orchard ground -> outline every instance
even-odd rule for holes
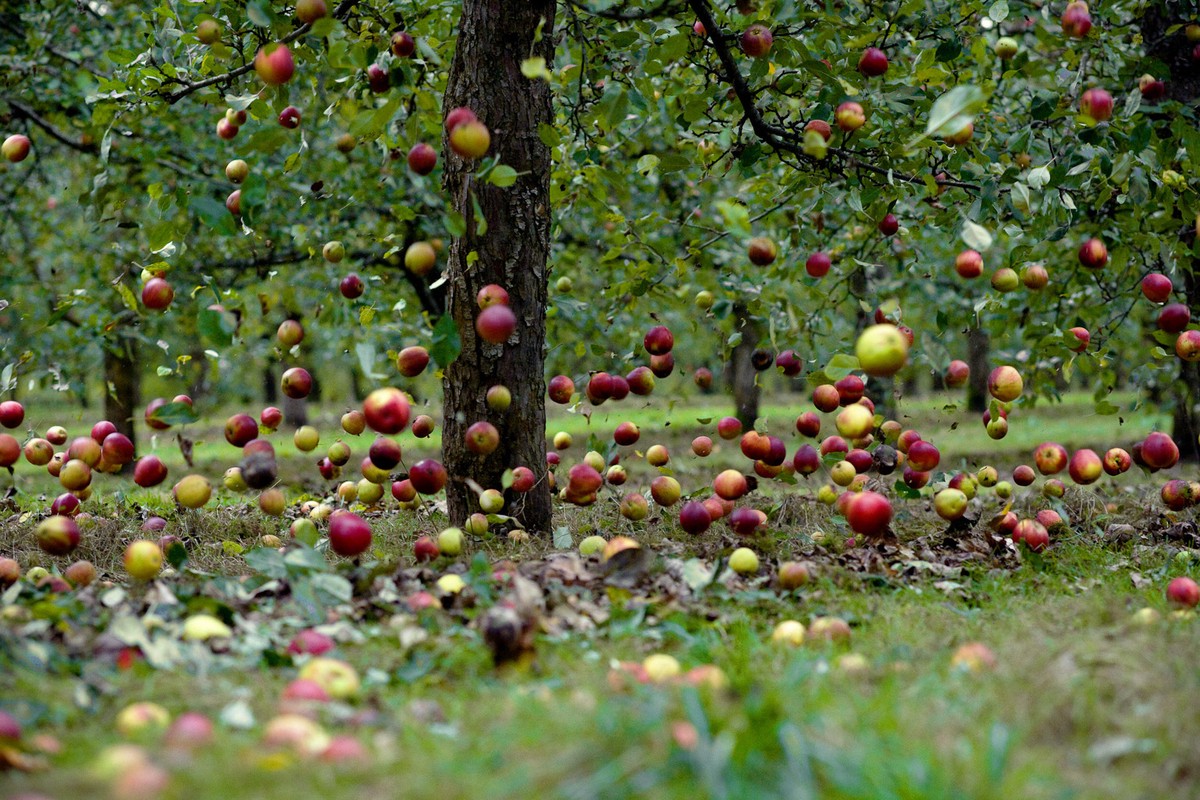
[[[1135,472],[1047,501],[1033,488],[1018,490],[1015,511],[1057,508],[1070,523],[1040,555],[992,539],[981,524],[1004,505],[984,489],[972,512],[982,523],[949,532],[926,498],[899,503],[894,544],[848,546],[845,521],[813,498],[815,487],[764,484],[757,504],[772,516],[766,533],[741,542],[720,523],[698,538],[681,534],[670,510],[634,524],[615,514],[616,494],[589,508],[558,507],[553,540],[514,541],[501,534],[472,539],[463,555],[413,566],[413,541],[445,526],[437,509],[366,514],[376,533],[372,552],[358,565],[279,557],[261,541],[287,524],[252,509],[253,499],[224,491],[203,511],[177,513],[161,495],[101,475],[80,550],[114,584],[55,595],[20,582],[3,597],[1,707],[23,723],[22,757],[33,770],[4,777],[6,794],[141,796],[147,785],[176,797],[403,794],[407,796],[717,797],[1159,797],[1194,785],[1200,766],[1200,719],[1188,712],[1200,682],[1194,663],[1200,627],[1190,614],[1173,613],[1164,596],[1170,578],[1199,571],[1192,512],[1171,515],[1157,500],[1159,481]],[[1132,442],[1162,420],[1143,414],[1121,428],[1116,417],[1087,416],[1087,398],[1068,397],[1063,404],[1026,410],[1007,439],[988,441],[975,414],[942,412],[949,398],[906,404],[912,421],[944,449],[943,469],[1024,462],[1038,440],[1057,437],[1070,447]],[[316,738],[284,747],[267,744],[285,689],[310,657],[287,653],[296,632],[314,625],[338,643],[331,655],[354,666],[362,686],[349,700],[315,704]],[[655,406],[595,412],[590,430],[604,432],[625,418],[668,433],[639,441],[666,443],[685,493],[702,488],[735,442],[701,462],[686,445],[721,408]],[[483,620],[511,585],[496,575],[512,564],[542,609],[531,652],[497,670]],[[150,513],[162,514],[189,552],[175,575],[149,585],[127,583],[120,555]],[[51,486],[21,469],[0,534],[0,548],[23,563],[57,566],[35,548],[29,511],[44,509]],[[200,746],[170,745],[153,725],[138,733],[118,733],[118,714],[137,700],[158,703],[173,717],[196,710],[217,723],[212,741]],[[575,548],[591,533],[633,536],[642,545],[640,557],[580,557]],[[182,641],[184,619],[209,614],[231,626],[232,637]],[[806,562],[812,581],[790,592],[779,589],[774,568],[785,559]],[[755,576],[730,573],[727,556],[740,543],[754,547],[762,562]],[[849,642],[827,642],[813,635],[812,620],[828,615],[850,623]],[[233,450],[223,443],[196,445],[200,466],[218,477]],[[648,681],[639,666],[653,654],[670,654],[684,675]],[[549,428],[572,432],[574,458],[588,446],[588,420],[564,413]],[[316,755],[326,736],[350,736],[357,744],[343,762]],[[773,641],[776,625],[790,618],[810,627],[799,646]],[[311,474],[311,463],[280,447],[282,473]],[[461,573],[467,587],[457,595],[438,591],[435,581],[445,573]],[[631,490],[644,486],[650,468],[627,455]],[[764,409],[765,425],[782,426],[790,413],[784,405]],[[435,606],[413,611],[408,599],[423,589],[434,595]],[[219,442],[219,429],[196,425],[189,435]]]

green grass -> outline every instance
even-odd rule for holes
[[[136,700],[155,700],[174,714],[196,709],[219,721],[216,742],[190,755],[165,748],[157,735],[138,742],[170,778],[170,798],[289,797],[835,798],[1153,798],[1188,795],[1200,770],[1200,718],[1194,712],[1200,620],[1172,616],[1163,594],[1170,577],[1200,574],[1200,558],[1160,532],[1181,517],[1154,509],[1157,484],[1131,474],[1091,489],[1072,488],[1057,507],[1072,524],[1043,555],[988,552],[978,530],[947,534],[925,500],[905,501],[896,519],[900,548],[847,547],[845,522],[800,488],[751,499],[772,514],[768,532],[750,542],[764,563],[757,577],[728,577],[689,591],[685,569],[719,567],[738,541],[721,524],[699,537],[682,537],[667,510],[635,524],[612,513],[615,495],[586,510],[563,506],[555,513],[575,544],[590,533],[634,535],[654,555],[649,571],[630,585],[605,578],[599,560],[550,561],[566,547],[493,535],[471,542],[468,555],[418,568],[411,563],[412,540],[445,524],[439,513],[371,515],[376,547],[363,566],[341,562],[310,574],[288,573],[285,591],[254,592],[266,581],[241,555],[282,526],[226,492],[201,512],[178,512],[159,495],[104,477],[77,556],[93,560],[106,580],[125,585],[119,557],[147,513],[161,513],[188,544],[190,570],[164,580],[174,599],[133,586],[124,598],[101,587],[54,597],[24,585],[0,598],[0,707],[19,717],[30,732],[56,739],[44,771],[0,777],[0,795],[37,790],[53,797],[104,796],[115,788],[92,769],[101,753],[124,740],[113,728],[118,711]],[[301,665],[282,652],[293,633],[320,619],[364,681],[362,697],[320,712],[327,732],[355,737],[370,753],[367,763],[337,766],[262,744],[264,726],[279,710],[279,695]],[[1065,404],[1020,412],[1009,438],[997,444],[980,434],[980,451],[965,447],[968,419],[951,437],[937,414],[939,399],[905,405],[912,423],[953,459],[1016,460],[1043,438],[1099,448],[1134,438],[1163,420],[1144,416],[1118,430],[1115,418],[1089,415],[1090,403],[1073,397]],[[491,579],[492,567],[511,560],[543,591],[546,609],[531,664],[495,669],[478,620],[506,591]],[[670,417],[668,440],[685,491],[701,490],[715,463],[681,456],[700,419],[725,409],[690,406],[673,411],[628,406],[620,415],[655,431]],[[672,654],[685,669],[715,664],[727,679],[724,688],[640,684],[615,666],[661,652]],[[0,520],[0,554],[58,569],[67,562],[38,553],[30,532],[46,502],[37,495],[17,494],[19,512]],[[770,639],[778,621],[839,615],[853,626],[848,647],[779,645]],[[116,669],[111,637],[131,624],[149,635],[173,667]],[[463,571],[472,588],[447,609],[410,613],[403,599],[448,571]],[[199,612],[222,615],[238,633],[218,650],[177,640],[182,619]],[[296,602],[311,575],[348,577],[356,588],[354,603],[325,602],[324,611]],[[774,587],[774,568],[786,558],[810,562],[816,579],[792,594]],[[975,672],[951,665],[957,647],[982,641],[996,656],[995,669]],[[589,425],[578,415],[562,414],[552,426],[586,439]],[[1115,521],[1134,525],[1134,541],[1111,542],[1103,533]],[[1014,506],[1023,515],[1048,505],[1032,487]],[[973,508],[985,520],[1004,504],[985,491]],[[769,429],[794,419],[794,408],[766,407]],[[1133,613],[1148,605],[1164,617],[1151,625],[1135,623]],[[630,458],[634,489],[653,473]],[[843,669],[848,651],[866,659],[863,672]],[[591,430],[608,430],[617,420],[597,415]],[[42,480],[22,474],[23,489]]]

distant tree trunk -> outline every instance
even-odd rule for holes
[[[990,371],[989,355],[990,343],[986,331],[977,327],[971,327],[967,333],[968,353],[967,361],[970,371],[967,396],[967,408],[971,411],[981,412],[987,409],[989,401],[988,378]]]
[[[751,357],[757,346],[760,334],[758,325],[744,304],[735,303],[733,309],[735,330],[742,332],[742,339],[732,350],[725,371],[726,382],[734,397],[735,405],[735,414],[746,430],[753,428],[759,412],[760,389],[756,380],[756,371],[753,367]]]
[[[264,368],[262,375],[263,381],[263,399],[265,404],[272,405],[277,402],[279,389],[277,384],[273,366],[269,365]]]
[[[456,360],[445,369],[443,460],[450,478],[446,488],[451,523],[460,524],[478,508],[478,498],[465,479],[472,479],[485,488],[500,488],[504,471],[520,464],[531,468],[539,479],[534,489],[518,497],[508,491],[509,511],[531,532],[550,532],[552,524],[551,495],[546,477],[544,357],[551,212],[549,192],[551,154],[539,135],[539,126],[554,122],[550,86],[545,80],[524,78],[520,65],[531,56],[554,60],[554,0],[464,0],[454,59],[449,71],[443,114],[458,106],[470,107],[491,132],[491,153],[520,175],[508,189],[474,181],[477,164],[454,155],[448,146],[442,183],[453,207],[467,223],[465,235],[452,239],[448,254],[446,306],[456,325],[463,346]],[[491,345],[478,336],[474,327],[477,291],[491,282],[506,287],[519,326],[505,344]],[[480,420],[490,421],[500,432],[500,446],[488,455],[477,455],[465,447],[465,429]],[[501,382],[509,388],[513,399],[506,413],[491,412],[484,401],[487,388]],[[476,217],[476,202],[488,227],[483,233]]]
[[[133,420],[140,408],[140,375],[137,356],[138,344],[135,338],[118,337],[111,345],[104,348],[104,371],[105,377],[104,410],[105,418],[116,426],[117,430],[127,436],[136,445],[136,434]],[[131,470],[133,465],[127,465]]]
[[[1147,55],[1165,65],[1171,71],[1165,82],[1169,97],[1188,106],[1200,98],[1200,70],[1196,69],[1192,59],[1194,45],[1187,38],[1182,26],[1174,34],[1167,34],[1168,27],[1192,19],[1196,7],[1180,2],[1160,2],[1148,4],[1140,26],[1143,40],[1149,44]],[[1196,364],[1180,361],[1179,376],[1170,389],[1174,402],[1172,436],[1179,448],[1182,460],[1200,461],[1200,445],[1197,440],[1200,429],[1200,372]],[[1200,259],[1192,257],[1188,270],[1183,271],[1185,297],[1189,307],[1195,309],[1200,301]],[[1178,214],[1181,238],[1192,248],[1196,240],[1195,219],[1183,219]],[[1170,125],[1174,116],[1148,114],[1159,125]]]

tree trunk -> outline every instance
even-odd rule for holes
[[[468,106],[491,131],[491,155],[520,175],[508,189],[476,181],[473,175],[480,165],[452,154],[445,136],[443,187],[466,224],[466,234],[451,241],[447,266],[447,308],[456,325],[463,349],[444,374],[443,461],[450,478],[446,488],[450,520],[459,525],[479,507],[476,494],[466,482],[469,477],[485,488],[500,488],[504,471],[520,464],[531,468],[539,479],[534,489],[520,496],[507,492],[508,510],[528,531],[551,531],[551,496],[546,476],[544,359],[550,226],[550,150],[539,138],[539,126],[553,122],[550,84],[521,75],[521,62],[534,55],[553,61],[554,0],[527,0],[517,3],[500,0],[464,0],[455,55],[448,77],[443,113],[460,106]],[[474,330],[477,290],[492,282],[506,287],[518,328],[502,346],[486,343]],[[477,455],[465,447],[465,431],[474,421],[489,420],[500,432],[500,446],[488,455]],[[490,412],[484,399],[487,388],[500,382],[510,389],[513,401],[505,413]],[[475,204],[482,210],[483,220],[476,219]]]
[[[981,412],[987,409],[989,403],[988,378],[990,372],[989,355],[989,337],[984,329],[973,327],[968,330],[967,340],[968,346],[968,356],[967,360],[970,371],[967,396],[967,407],[969,411]]]
[[[105,378],[104,411],[105,418],[116,426],[117,430],[127,436],[136,448],[136,435],[133,420],[140,407],[140,375],[137,363],[137,339],[120,337],[104,348],[104,370]]]
[[[756,380],[757,373],[752,364],[752,355],[757,346],[760,334],[758,326],[743,304],[735,303],[733,310],[735,329],[741,332],[743,338],[732,350],[725,371],[726,382],[735,399],[735,414],[745,430],[752,429],[757,419],[759,408],[760,388]]]
[[[1196,70],[1192,59],[1193,47],[1182,28],[1169,35],[1166,30],[1195,12],[1182,3],[1163,2],[1148,4],[1140,26],[1143,40],[1149,44],[1147,55],[1165,65],[1171,72],[1165,80],[1168,97],[1190,106],[1200,97],[1200,71]],[[1200,445],[1196,439],[1200,429],[1200,372],[1196,364],[1180,361],[1179,374],[1171,389],[1174,403],[1172,437],[1179,448],[1182,460],[1200,461]],[[1200,301],[1200,260],[1193,257],[1187,270],[1183,270],[1184,288],[1187,305],[1195,310]],[[1182,239],[1190,246],[1195,244],[1196,222],[1178,215]],[[1157,124],[1168,125],[1171,119],[1165,115],[1149,115]]]

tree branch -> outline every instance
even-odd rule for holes
[[[71,138],[57,128],[32,109],[22,103],[8,98],[6,102],[15,114],[28,120],[45,131],[54,139],[66,146],[79,152],[94,154],[99,151],[95,144],[88,144]]]
[[[254,69],[253,60],[228,72],[196,82],[178,81],[183,85],[179,90],[162,95],[168,105],[173,105],[181,99],[197,91],[218,84],[229,81],[248,73]],[[284,44],[289,44],[297,40],[309,32],[313,26],[309,23],[305,23],[278,41]],[[332,16],[338,19],[344,19],[355,4],[357,0],[343,0],[335,9]]]
[[[721,64],[725,81],[733,90],[754,133],[765,143],[778,150],[789,153],[810,168],[841,174],[836,167],[805,153],[797,136],[783,128],[769,124],[755,105],[754,95],[741,73],[728,44],[730,40],[717,26],[707,0],[688,0],[688,4],[708,33],[707,40],[715,51]],[[829,148],[828,152],[838,157],[851,169],[864,171],[904,183],[925,185],[924,178],[898,172],[862,160],[859,154],[842,148]],[[977,185],[949,179],[939,182],[942,186],[959,188],[976,193],[981,188]]]

